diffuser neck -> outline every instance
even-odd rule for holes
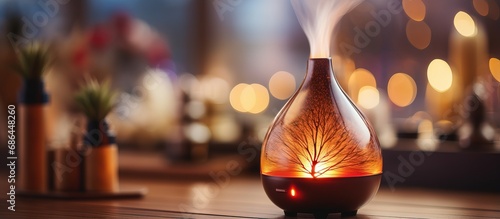
[[[331,86],[338,86],[335,80],[333,71],[332,62],[331,58],[310,58],[308,62],[307,72],[305,77],[304,84],[306,86],[322,87],[326,86],[330,87]]]
[[[326,76],[333,75],[332,65],[332,61],[331,58],[309,58],[308,62],[307,73],[306,77],[319,76]]]

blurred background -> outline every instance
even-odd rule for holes
[[[122,174],[149,174],[157,178],[205,175],[234,158],[250,173],[258,173],[260,145],[275,115],[299,86],[304,76],[310,47],[288,0],[197,1],[193,0],[157,0],[151,1],[129,0],[54,0],[42,1],[20,0],[2,0],[0,4],[0,109],[16,103],[21,80],[10,67],[15,63],[14,47],[33,41],[42,41],[50,44],[54,64],[44,78],[50,98],[48,139],[50,150],[67,147],[71,139],[82,135],[81,114],[76,108],[73,99],[76,89],[86,78],[109,79],[120,94],[116,108],[108,118],[116,136],[121,153],[120,164]],[[500,119],[500,0],[367,0],[347,14],[334,32],[336,36],[331,49],[336,78],[348,95],[362,110],[374,126],[384,151],[384,171],[397,173],[402,158],[408,160],[418,151],[428,151],[415,172],[401,184],[417,186],[499,191]],[[6,126],[0,126],[1,145],[6,144]],[[5,124],[7,110],[0,110],[0,123]],[[1,147],[2,154],[6,154],[7,147]]]

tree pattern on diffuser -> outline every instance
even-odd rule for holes
[[[377,174],[381,172],[381,155],[374,134],[365,133],[371,136],[364,136],[364,141],[360,143],[359,134],[361,128],[367,129],[366,124],[362,127],[353,128],[354,123],[342,117],[337,104],[332,102],[331,84],[323,80],[313,80],[315,89],[305,87],[286,104],[283,110],[278,116],[264,143],[265,154],[263,158],[264,172],[278,172],[285,173],[294,172],[300,176],[308,176],[314,178],[332,176],[348,176]],[[349,113],[365,121],[354,106],[349,106],[352,110],[343,113]],[[345,107],[352,104],[347,98],[341,104]],[[290,115],[285,123],[287,114],[296,114],[292,120]],[[291,108],[299,109],[298,112],[290,112]],[[351,123],[350,130],[346,123]],[[302,103],[297,99],[303,99]]]
[[[340,116],[327,111],[325,107],[313,107],[288,125],[282,128],[281,134],[276,133],[277,144],[283,147],[276,148],[278,153],[270,153],[279,156],[277,157],[268,154],[268,159],[272,162],[282,163],[282,159],[286,159],[297,172],[301,172],[309,175],[314,178],[320,177],[329,171],[335,171],[344,172],[345,169],[362,169],[365,167],[370,166],[376,161],[371,154],[374,152],[369,147],[363,148],[358,147],[358,144],[351,135],[339,121],[343,121]]]

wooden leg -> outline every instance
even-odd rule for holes
[[[297,217],[297,212],[284,211],[285,216],[288,217]]]
[[[357,210],[353,210],[355,211],[351,211],[343,212],[341,213],[341,217],[349,217],[356,216],[357,214]]]

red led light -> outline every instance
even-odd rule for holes
[[[294,188],[293,187],[290,191],[290,195],[293,197],[297,196],[296,195],[296,192]]]

